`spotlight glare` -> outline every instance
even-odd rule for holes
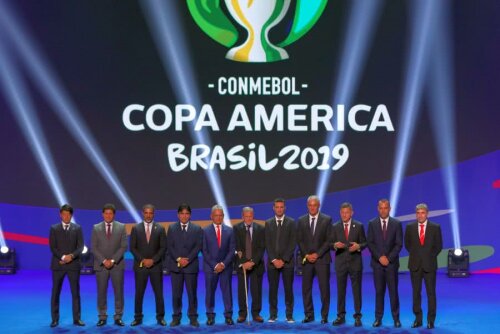
[[[462,249],[458,248],[454,250],[454,255],[458,257],[462,256],[463,252]]]
[[[84,245],[82,252],[82,254],[87,254],[88,250],[87,246]]]
[[[7,254],[9,252],[9,248],[7,246],[3,246],[0,248],[0,252],[3,254]]]

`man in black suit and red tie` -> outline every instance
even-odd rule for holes
[[[440,226],[428,220],[428,206],[423,203],[416,206],[416,217],[417,221],[407,225],[405,233],[405,247],[409,254],[409,258],[408,267],[410,271],[413,294],[413,311],[416,316],[411,328],[416,328],[422,326],[423,317],[421,305],[421,299],[422,279],[425,283],[428,302],[427,325],[428,330],[434,328],[434,324],[436,316],[436,283],[437,257],[442,249],[442,236]]]
[[[178,219],[179,221],[169,227],[167,235],[167,247],[168,251],[167,260],[167,267],[171,274],[173,317],[172,321],[169,325],[172,327],[180,325],[182,314],[182,302],[184,286],[185,284],[188,298],[188,315],[191,326],[199,327],[197,308],[198,308],[197,289],[199,266],[198,256],[202,249],[203,239],[203,232],[201,227],[191,222],[191,207],[187,204],[181,204],[178,208]]]
[[[285,215],[285,200],[281,198],[276,198],[273,205],[274,217],[268,219],[265,223],[265,239],[267,255],[267,270],[269,285],[269,297],[270,317],[268,321],[272,323],[277,320],[278,310],[278,291],[280,275],[282,276],[283,285],[285,293],[286,321],[289,323],[294,323],[293,315],[294,301],[293,289],[294,271],[294,266],[296,243],[296,228],[294,219]]]
[[[389,291],[390,302],[392,315],[394,322],[394,326],[397,328],[401,327],[400,318],[399,319],[400,309],[398,289],[399,254],[401,250],[403,242],[403,237],[402,226],[399,220],[389,216],[390,210],[390,202],[386,199],[382,199],[378,201],[378,208],[379,216],[371,220],[368,225],[368,232],[367,237],[368,247],[371,253],[371,265],[373,269],[373,276],[376,293],[375,312],[375,320],[372,327],[380,327],[382,324],[382,319],[384,312],[384,302],[386,287]]]
[[[366,246],[366,239],[363,225],[358,221],[352,219],[354,212],[351,204],[346,202],[341,205],[340,210],[341,220],[334,224],[333,229],[333,244],[335,251],[335,268],[337,280],[337,316],[332,325],[337,326],[345,323],[345,302],[347,283],[347,278],[350,276],[355,310],[354,316],[356,328],[362,326],[361,318],[362,298],[361,292],[362,290],[362,257],[361,252]]]
[[[60,295],[64,279],[67,275],[70,285],[72,300],[73,322],[75,326],[82,326],[86,325],[80,319],[81,312],[80,289],[79,283],[80,279],[80,262],[79,257],[83,250],[84,246],[83,235],[81,227],[77,224],[71,221],[73,213],[73,208],[68,204],[64,204],[60,209],[60,214],[61,222],[51,226],[49,238],[49,244],[52,255],[51,265],[53,286],[52,285],[51,308],[52,321],[50,325],[52,327],[58,326],[59,320],[59,309]]]
[[[235,245],[238,259],[238,293],[239,315],[237,319],[237,323],[243,323],[247,317],[247,297],[245,289],[245,283],[249,290],[252,298],[251,310],[253,321],[261,323],[264,321],[260,314],[262,307],[262,286],[264,270],[264,264],[263,257],[265,250],[265,240],[264,227],[254,222],[254,212],[252,207],[243,207],[242,214],[243,221],[234,226]]]
[[[331,258],[330,254],[331,244],[331,235],[332,221],[331,217],[319,212],[320,205],[320,201],[317,196],[313,195],[308,197],[307,202],[308,214],[301,216],[298,220],[297,235],[297,241],[301,254],[303,267],[302,290],[305,317],[302,322],[307,323],[314,321],[314,310],[312,296],[313,277],[317,276],[320,290],[322,307],[321,308],[321,323],[325,325],[328,321],[328,317],[330,300],[330,266]]]
[[[154,215],[155,207],[150,204],[145,204],[142,210],[144,221],[132,227],[130,238],[130,249],[134,257],[135,293],[135,303],[134,320],[130,326],[136,326],[142,324],[143,318],[143,304],[144,294],[147,286],[148,278],[154,291],[156,306],[156,319],[158,324],[162,326],[166,325],[164,318],[165,312],[163,294],[163,281],[162,262],[166,249],[166,236],[165,229],[161,225],[154,222]]]

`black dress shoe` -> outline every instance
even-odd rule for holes
[[[260,323],[263,323],[264,321],[264,319],[259,315],[257,315],[253,317],[253,321]]]
[[[180,325],[180,319],[176,318],[174,318],[170,323],[170,327],[175,327]]]
[[[338,317],[333,321],[332,325],[337,326],[344,324],[345,324],[345,318],[343,317]]]
[[[412,325],[411,328],[417,328],[422,326],[422,321],[415,320]]]
[[[324,324],[328,323],[328,320],[325,318],[324,317],[321,321],[321,324]]]
[[[157,324],[161,326],[165,326],[167,325],[166,321],[162,318],[161,319],[157,319]]]
[[[237,323],[242,323],[246,321],[246,317],[244,316],[239,316],[237,319]]]
[[[50,323],[50,327],[52,327],[53,328],[58,326],[58,322],[59,321],[55,320]]]
[[[200,325],[197,319],[191,319],[190,321],[190,325],[194,327],[199,327]]]
[[[124,325],[125,327],[125,323],[120,319],[117,319],[114,321],[115,325],[123,327]]]
[[[401,323],[399,319],[395,319],[397,320],[394,320],[394,326],[395,328],[399,328],[401,327]]]
[[[373,323],[372,326],[375,327],[380,327],[382,325],[382,321],[380,319],[376,319]]]
[[[302,323],[309,323],[314,321],[314,317],[310,316],[306,316],[302,321]]]
[[[100,319],[102,320],[99,320],[97,324],[95,325],[99,327],[106,325],[106,320]]]
[[[85,326],[85,323],[79,319],[80,320],[74,320],[73,323],[75,326]]]
[[[361,327],[362,325],[362,323],[361,318],[355,318],[355,321],[354,326],[357,327]]]
[[[427,325],[428,330],[429,329],[433,329],[434,327],[434,322],[430,321],[429,321]]]
[[[142,320],[136,319],[129,325],[132,326],[137,326],[142,324]]]
[[[225,319],[225,323],[228,325],[234,325],[234,322],[232,318],[230,317],[226,317]]]
[[[275,323],[277,320],[277,316],[273,315],[268,319],[269,324],[270,323]]]
[[[208,318],[206,324],[206,325],[211,326],[215,324],[214,318]]]

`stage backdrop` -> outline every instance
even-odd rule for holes
[[[413,219],[416,203],[427,202],[433,220],[442,226],[445,248],[466,247],[470,250],[473,272],[500,272],[499,242],[500,224],[500,141],[499,136],[500,38],[498,1],[382,1],[368,0],[226,1],[206,0],[152,1],[19,1],[0,4],[0,229],[7,245],[16,249],[20,269],[49,268],[48,234],[50,225],[58,222],[58,206],[67,201],[76,208],[74,220],[83,226],[87,246],[92,225],[100,221],[102,204],[112,202],[118,207],[117,220],[129,224],[137,223],[143,203],[154,203],[157,208],[156,221],[175,222],[177,205],[186,201],[193,209],[193,222],[208,221],[212,204],[224,204],[227,218],[238,222],[243,205],[254,206],[256,219],[262,221],[272,216],[272,199],[283,196],[287,201],[287,214],[295,218],[305,213],[307,195],[318,194],[322,199],[321,211],[338,220],[340,203],[347,201],[353,203],[356,218],[365,224],[376,215],[377,199],[391,198],[394,215],[405,225]],[[439,266],[447,264],[442,253]]]

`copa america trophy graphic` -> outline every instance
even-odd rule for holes
[[[280,22],[284,17],[290,5],[290,0],[225,0],[226,5],[233,18],[242,26],[247,30],[248,36],[244,43],[229,50],[225,58],[237,61],[248,62],[261,62],[282,60],[288,58],[288,53],[282,48],[271,44],[268,37],[269,30]]]
[[[284,48],[304,36],[318,21],[326,6],[328,0],[268,0],[187,0],[188,9],[196,23],[210,38],[230,49],[226,54],[226,58],[233,61],[255,63],[275,62],[288,59],[289,55]],[[278,25],[289,27],[288,35],[282,42],[274,43],[269,39],[269,31]],[[242,27],[246,36],[240,36],[241,32],[237,29],[238,25]]]

